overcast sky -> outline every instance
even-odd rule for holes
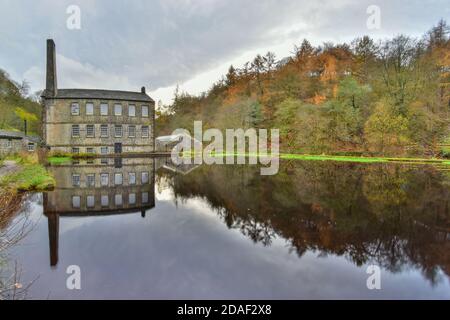
[[[51,38],[55,39],[57,52],[58,86],[62,88],[100,88],[138,91],[141,86],[146,86],[154,99],[169,103],[177,83],[184,90],[195,93],[204,91],[225,72],[231,63],[238,67],[258,53],[274,51],[280,59],[290,54],[294,45],[305,38],[317,45],[325,41],[342,42],[367,34],[376,39],[384,38],[403,33],[419,37],[442,17],[450,22],[450,6],[448,0],[387,0],[383,1],[365,0],[304,1],[300,0],[167,0],[64,1],[44,0],[0,0],[0,68],[6,70],[16,82],[25,79],[30,82],[33,91],[43,89],[45,72],[45,39]],[[81,29],[67,29],[67,19],[71,16],[65,12],[70,5],[77,5],[81,11]],[[369,16],[367,9],[371,4],[380,7],[381,24],[379,29],[368,29],[366,23]]]

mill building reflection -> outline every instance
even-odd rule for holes
[[[134,214],[140,213],[144,219],[147,211],[155,207],[155,196],[154,192],[155,182],[155,158],[116,158],[110,159],[100,158],[102,159],[80,160],[65,165],[51,166],[49,169],[55,178],[56,182],[56,187],[53,191],[44,193],[44,213],[48,220],[48,229],[50,252],[50,266],[56,266],[58,262],[59,230],[59,218],[111,215]]]

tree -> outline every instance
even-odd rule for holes
[[[235,84],[237,79],[237,72],[235,68],[231,65],[228,70],[228,72],[226,76],[226,84],[227,86],[231,86]]]
[[[24,123],[24,132],[26,135],[28,131],[27,124],[30,122],[37,121],[38,119],[36,115],[25,110],[22,108],[18,107],[15,109],[15,113]]]
[[[387,101],[381,101],[377,103],[374,113],[369,118],[365,125],[365,130],[366,138],[369,144],[369,149],[374,149],[384,155],[387,151],[391,151],[392,149],[403,145],[407,142],[407,138],[408,120],[402,115],[397,113],[395,108]]]
[[[381,49],[381,56],[383,65],[381,72],[383,87],[382,91],[386,92],[389,97],[401,113],[405,116],[407,105],[416,98],[423,86],[427,76],[422,72],[422,68],[424,61],[419,59],[420,55],[423,51],[423,43],[417,41],[404,35],[400,35],[391,40],[385,42]]]

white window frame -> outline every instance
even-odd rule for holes
[[[86,115],[94,115],[94,104],[90,102],[86,103]]]
[[[123,185],[123,174],[121,173],[115,173],[114,176],[114,184],[115,186],[119,185]]]
[[[128,180],[129,185],[136,185],[136,173],[134,172],[129,172],[128,176],[129,182]]]
[[[148,184],[149,182],[149,172],[143,171],[145,172],[141,172],[141,183],[144,184]]]
[[[6,142],[6,148],[12,148],[12,139],[8,139]]]
[[[131,103],[128,107],[128,116],[131,117],[135,117],[136,115],[136,105],[132,104]],[[134,110],[133,111],[133,112],[130,111]]]
[[[109,196],[107,195],[101,195],[101,206],[104,207],[108,207],[109,205]],[[105,200],[106,198],[106,202]]]
[[[134,125],[129,125],[128,128],[128,137],[133,138],[137,137],[136,136],[136,126]],[[131,130],[129,129],[133,128],[133,134],[131,134]]]
[[[115,104],[114,105],[114,115],[117,116],[122,116],[123,110],[122,104],[117,103]]]
[[[100,182],[101,186],[109,186],[109,173],[101,173],[100,178]],[[106,178],[106,182],[105,180]]]
[[[100,115],[103,116],[107,116],[109,113],[109,104],[107,103],[101,103],[100,106]],[[106,109],[104,108],[105,106],[106,108]]]
[[[104,147],[101,147],[101,154],[103,155],[108,154],[109,150],[110,149],[106,146],[102,146]],[[103,151],[107,150],[106,151],[106,152]]]
[[[81,175],[79,174],[72,174],[72,186],[76,187],[80,187],[81,185]]]
[[[114,128],[114,136],[117,138],[119,138],[123,137],[123,126],[121,125],[115,125]],[[118,131],[117,131],[120,127],[120,134],[118,134]]]
[[[148,138],[149,136],[149,126],[142,126],[141,129],[141,137],[144,138]],[[146,134],[144,134],[144,128],[146,128],[147,129]]]
[[[100,125],[100,136],[101,138],[105,138],[109,137],[109,128],[107,124],[104,124]],[[103,128],[104,130],[106,127],[106,133],[104,134]]]
[[[95,138],[95,125],[91,124],[87,124],[89,125],[86,125],[86,137],[91,138]],[[92,128],[92,135],[89,134],[89,129],[87,128]]]
[[[122,194],[115,194],[114,199],[114,204],[117,206],[122,206],[123,204],[123,199]]]
[[[142,204],[148,204],[149,202],[149,193],[147,192],[142,192],[141,199],[142,197],[141,201],[142,199]]]
[[[72,125],[72,131],[71,133],[73,138],[79,138],[80,136],[80,125]],[[78,134],[75,134],[74,130],[76,129],[77,127]]]
[[[135,205],[136,203],[136,193],[129,193],[128,198],[128,203],[131,205]]]
[[[94,208],[95,206],[95,196],[93,195],[87,195],[86,200],[86,207],[89,208]]]
[[[79,196],[72,196],[72,207],[77,209],[81,208],[81,197]],[[78,205],[76,205],[76,201],[75,203],[76,199],[78,201]]]
[[[141,116],[144,117],[149,117],[149,107],[147,105],[143,105],[142,107],[141,105]],[[146,110],[146,112],[143,111]]]
[[[71,104],[71,115],[75,115],[76,116],[80,115],[80,107],[79,103],[75,102],[74,102],[72,103]]]
[[[86,177],[86,186],[89,187],[95,187],[95,174],[87,174]],[[90,181],[90,178],[92,178],[92,181]]]
[[[27,150],[30,152],[34,152],[35,150],[35,144],[31,142],[30,141],[27,145]]]

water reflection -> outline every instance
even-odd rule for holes
[[[432,283],[437,283],[441,269],[446,276],[450,277],[450,215],[449,210],[450,188],[449,171],[442,171],[435,167],[376,164],[368,165],[338,163],[296,162],[283,162],[279,175],[271,177],[260,176],[258,168],[246,166],[220,166],[212,167],[204,166],[187,176],[174,175],[169,172],[161,172],[158,178],[167,183],[174,192],[176,199],[203,198],[221,216],[228,227],[236,229],[254,241],[269,246],[276,234],[288,240],[301,258],[306,252],[317,252],[323,257],[331,254],[342,256],[358,266],[369,263],[375,263],[392,272],[397,273],[409,268],[420,269],[425,277]]]
[[[48,227],[50,254],[50,265],[55,266],[58,262],[59,223],[60,217],[75,217],[109,215],[116,215],[140,212],[145,219],[146,211],[152,209],[155,205],[154,187],[155,183],[155,160],[151,158],[130,158],[126,159],[115,158],[113,159],[102,159],[79,161],[66,165],[53,166],[49,168],[56,181],[56,187],[53,191],[44,193],[44,214],[48,219]]]
[[[31,289],[34,297],[51,293],[54,298],[345,298],[351,298],[450,297],[450,208],[450,173],[437,167],[394,164],[358,164],[323,162],[283,161],[277,176],[261,176],[258,167],[241,165],[205,166],[174,165],[169,158],[84,159],[67,165],[50,167],[57,181],[57,189],[43,195],[43,207],[33,202],[34,216],[45,215],[44,226],[38,225],[30,240],[34,245],[19,247],[15,255],[21,263],[35,271],[29,278],[41,277]],[[81,265],[85,277],[83,290],[75,292],[65,290],[65,268],[71,264]],[[377,264],[383,268],[383,290],[377,292],[366,290],[367,264]]]

